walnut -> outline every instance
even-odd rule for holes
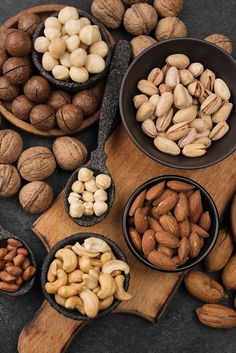
[[[150,0],[123,0],[123,2],[129,5],[136,4],[137,3],[141,3],[150,2]]]
[[[40,213],[44,212],[50,205],[53,199],[53,190],[51,186],[44,182],[40,181],[36,181],[29,183],[22,188],[19,194],[19,201],[23,209],[28,212],[33,214]]]
[[[19,174],[17,170],[14,166],[7,164],[0,164],[0,196],[5,197],[10,197],[16,194],[18,191],[20,187],[21,183],[21,179]]]
[[[232,42],[231,39],[221,34],[213,34],[206,37],[205,40],[214,44],[218,46],[226,51],[230,54],[232,54],[233,50]]]
[[[23,141],[20,135],[16,132],[12,130],[8,129],[4,130],[0,130],[0,163],[3,164],[11,164],[15,162],[17,160],[23,149]]]
[[[145,3],[141,3],[139,4],[135,4],[126,10],[123,21],[125,29],[130,33],[134,35],[148,34],[156,27],[158,19],[158,16],[155,10],[151,5]]]
[[[167,40],[167,39],[185,37],[187,36],[187,29],[185,25],[179,18],[175,17],[167,17],[160,20],[155,30],[155,36],[158,41]]]
[[[36,181],[43,180],[50,176],[55,170],[56,166],[56,162],[51,150],[45,147],[38,146],[36,147],[32,147],[24,151],[20,156],[18,162],[17,167],[22,177],[23,178],[28,181]]]
[[[112,0],[114,1],[106,0],[94,0],[91,7],[91,11],[93,15],[94,16],[100,20],[106,27],[114,29],[120,27],[123,17],[125,11],[124,6],[121,0]]]
[[[59,137],[54,141],[53,146],[53,152],[57,161],[57,162],[62,169],[67,170],[74,170],[84,164],[87,158],[87,150],[83,143],[74,138],[68,137]]]
[[[141,36],[134,37],[131,41],[130,43],[133,51],[133,56],[135,57],[137,56],[143,51],[147,48],[157,42],[156,41],[154,38],[153,38],[149,36],[143,35],[139,35]]]
[[[156,10],[160,16],[165,17],[176,17],[181,11],[183,7],[183,0],[154,0],[154,1],[153,5]]]

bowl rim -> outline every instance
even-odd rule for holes
[[[112,240],[106,236],[97,233],[89,232],[79,232],[81,233],[76,233],[65,238],[58,242],[51,248],[49,252],[45,258],[42,266],[41,277],[41,285],[43,294],[45,298],[54,309],[61,314],[71,319],[75,320],[88,321],[96,319],[104,316],[110,313],[117,308],[117,307],[121,302],[115,298],[111,306],[104,310],[99,312],[95,318],[90,318],[85,315],[82,315],[79,311],[67,309],[60,305],[55,302],[54,295],[46,292],[45,288],[45,284],[47,281],[47,272],[50,265],[54,258],[56,251],[67,245],[71,244],[75,244],[77,242],[81,242],[86,239],[91,237],[95,237],[104,240],[111,247],[117,258],[127,262],[126,256],[119,246]],[[130,274],[123,274],[125,277],[124,287],[127,292],[130,280]]]
[[[50,17],[54,17],[58,15],[59,11],[54,11],[56,12],[50,14],[43,22],[39,24],[32,37],[32,42],[33,42],[31,55],[33,63],[36,69],[39,73],[41,75],[49,81],[52,85],[58,89],[63,89],[67,91],[76,93],[82,90],[86,90],[91,88],[97,85],[101,81],[105,78],[111,62],[113,47],[112,43],[107,30],[103,24],[96,18],[92,15],[85,11],[76,8],[80,16],[88,18],[93,24],[98,26],[101,33],[102,39],[108,46],[108,55],[104,58],[105,62],[105,69],[100,73],[90,76],[88,80],[82,83],[78,83],[72,80],[68,81],[59,80],[54,78],[51,71],[47,71],[43,68],[41,60],[43,54],[37,52],[34,48],[34,43],[37,38],[41,35],[42,30],[44,30],[45,24],[46,19]]]
[[[189,269],[195,266],[203,260],[207,256],[214,246],[218,236],[219,230],[219,216],[218,211],[214,202],[208,191],[195,181],[189,178],[178,175],[163,175],[147,180],[136,189],[129,198],[125,206],[122,217],[122,222],[123,234],[126,242],[129,248],[136,258],[145,265],[155,270],[166,273],[172,273],[181,272]],[[168,181],[170,180],[177,180],[189,183],[193,185],[199,189],[204,198],[208,200],[211,209],[214,215],[215,231],[212,237],[212,240],[208,248],[195,260],[192,263],[178,267],[174,270],[167,270],[161,269],[151,263],[147,260],[137,251],[129,237],[128,232],[127,220],[130,207],[136,196],[137,196],[152,183],[159,183],[163,181]]]
[[[198,39],[187,37],[183,38],[170,39],[159,42],[153,44],[138,55],[132,62],[126,72],[124,77],[122,81],[119,98],[119,108],[122,122],[129,136],[134,143],[145,155],[159,163],[166,166],[182,170],[191,170],[205,168],[212,166],[222,161],[231,155],[236,149],[236,144],[232,147],[225,153],[222,156],[215,159],[211,162],[202,164],[195,166],[184,166],[173,163],[166,161],[164,157],[162,159],[155,156],[151,153],[146,150],[139,141],[135,137],[130,130],[126,121],[125,115],[123,111],[123,94],[124,88],[126,84],[127,78],[130,72],[139,60],[155,47],[163,46],[161,45],[168,43],[170,44],[174,42],[180,42],[185,41],[186,43],[191,42],[195,42],[201,44],[207,45],[207,46],[215,48],[225,55],[226,57],[236,65],[236,59],[231,55],[223,49],[216,45],[210,42],[200,39]],[[163,156],[165,155],[163,152]]]

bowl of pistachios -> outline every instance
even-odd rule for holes
[[[165,165],[181,169],[194,169],[206,167],[219,162],[230,155],[236,148],[236,142],[234,133],[236,121],[235,120],[236,88],[234,84],[234,76],[236,72],[236,61],[227,52],[211,43],[196,39],[185,38],[165,41],[154,45],[147,49],[136,58],[130,66],[124,78],[120,94],[120,110],[123,123],[130,137],[141,150],[151,158]]]

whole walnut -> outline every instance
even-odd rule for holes
[[[56,112],[65,105],[71,103],[71,98],[69,93],[62,90],[54,90],[56,91],[52,91],[48,99],[47,104],[51,106],[54,110]]]
[[[143,3],[150,2],[151,4],[151,1],[149,0],[123,0],[124,3],[130,5],[138,3]]]
[[[143,34],[147,35],[156,27],[158,19],[158,16],[155,10],[151,5],[144,3],[138,3],[140,4],[135,4],[126,10],[123,21],[125,29],[130,33],[137,36]]]
[[[11,83],[8,77],[2,76],[0,78],[0,100],[6,101],[10,101],[16,98],[19,94],[19,88]]]
[[[226,51],[230,54],[232,54],[233,50],[233,47],[231,39],[221,34],[213,34],[208,36],[203,40],[205,40],[214,44],[220,47]]]
[[[131,48],[132,46],[133,56],[135,57],[137,56],[143,51],[150,46],[157,42],[153,37],[148,36],[144,35],[140,35],[133,38],[130,42]]]
[[[176,17],[182,10],[184,1],[182,0],[154,0],[153,6],[161,17]]]
[[[185,25],[179,18],[175,17],[167,17],[160,20],[155,30],[155,36],[158,41],[161,41],[173,38],[179,38],[186,37],[187,35],[187,29]]]
[[[85,162],[87,158],[87,150],[84,144],[76,139],[71,137],[65,137],[60,137],[55,140],[53,144],[53,152],[57,161],[57,162],[62,169],[71,171],[76,169],[85,163]]]
[[[9,57],[11,58],[7,59],[3,65],[2,70],[4,75],[8,77],[13,85],[23,84],[24,83],[29,79],[31,72],[31,66],[28,59],[25,57]]]
[[[0,163],[3,164],[11,164],[15,162],[17,160],[23,149],[23,141],[19,133],[18,133],[13,130],[7,129],[5,130],[1,130],[0,133]]]
[[[0,164],[0,196],[5,197],[10,197],[16,194],[18,191],[20,187],[21,183],[21,178],[17,170],[13,165],[7,164]]]
[[[94,17],[98,18],[106,27],[114,29],[118,28],[121,25],[123,17],[125,10],[124,6],[121,0],[112,0],[114,1],[106,0],[94,0],[91,7],[91,11]]]
[[[42,181],[35,181],[25,185],[21,190],[19,194],[19,201],[23,209],[28,212],[34,214],[41,213],[47,210],[51,203],[53,199],[53,190],[51,186],[46,183]]]
[[[41,22],[41,20],[39,16],[33,13],[29,14],[28,14],[21,16],[18,22],[18,29],[22,30],[22,31],[26,32],[30,35],[34,34],[35,31],[38,26]]]
[[[28,181],[40,181],[45,179],[51,175],[55,171],[56,167],[56,162],[54,157],[50,149],[45,147],[38,146],[36,147],[32,147],[24,151],[20,156],[18,162],[17,167],[22,177],[23,178]]]
[[[100,106],[101,100],[99,96],[95,93],[94,89],[90,89],[88,90],[84,90],[79,92],[73,97],[72,104],[78,107],[82,112],[84,117],[88,117],[93,115],[96,111],[97,112]]]
[[[31,110],[34,106],[34,103],[29,100],[26,96],[22,95],[20,95],[13,100],[11,110],[14,115],[18,118],[22,120],[26,121],[29,119]]]

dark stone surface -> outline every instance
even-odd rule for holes
[[[116,353],[203,353],[207,352],[222,353],[234,353],[236,342],[235,330],[221,331],[210,329],[200,325],[194,316],[194,308],[201,303],[197,300],[189,296],[182,286],[158,324],[153,324],[137,316],[125,314],[117,314],[96,320],[77,334],[68,350],[69,353],[81,352],[86,353],[107,353],[111,352]],[[230,0],[225,1],[219,0],[186,0],[184,10],[181,16],[185,21],[189,29],[189,34],[193,37],[202,38],[211,33],[219,32],[228,35],[233,39],[236,47],[236,30],[235,26],[236,10],[236,0]],[[43,300],[38,273],[34,288],[24,296],[16,298],[11,298],[0,294],[0,353],[16,353],[18,336],[22,328],[31,319]],[[30,229],[32,224],[36,217],[27,214],[19,208],[17,198],[0,200],[0,224],[9,230],[28,242],[34,252],[39,269],[46,254],[44,247]],[[29,1],[1,0],[0,5],[0,18],[2,22],[19,11],[31,6],[56,2],[49,0],[33,0]],[[59,169],[49,180],[53,186],[56,195],[62,189],[70,174]],[[91,151],[96,147],[96,126],[79,136]],[[23,133],[25,147],[40,145],[51,146],[51,141],[31,136]],[[71,0],[68,4],[78,6],[83,10],[88,10],[91,2],[87,0]],[[122,30],[115,34],[115,38],[120,38],[126,33]],[[56,3],[66,3],[62,0],[57,0]],[[11,127],[6,122],[2,127]],[[51,353],[55,352],[52,346]]]

